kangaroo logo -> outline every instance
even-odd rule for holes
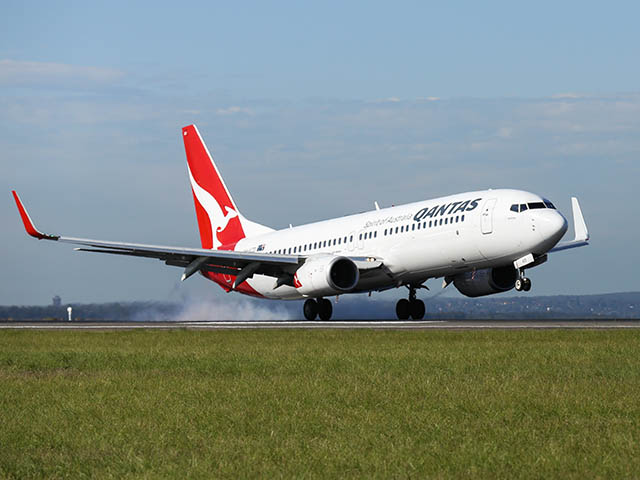
[[[224,206],[224,212],[216,199],[198,184],[193,177],[189,168],[189,176],[193,191],[199,203],[207,213],[211,224],[212,242],[212,248],[216,249],[222,245],[218,238],[217,234],[222,232],[227,228],[229,221],[234,218],[238,217],[238,213],[232,208],[228,206]]]

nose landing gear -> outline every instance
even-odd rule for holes
[[[396,305],[396,314],[399,320],[406,320],[410,317],[415,320],[420,320],[424,318],[425,312],[425,305],[423,301],[416,298],[416,289],[421,287],[408,286],[409,290],[409,299],[400,299]]]
[[[323,298],[316,299],[307,299],[304,304],[303,309],[304,316],[307,320],[312,321],[316,319],[316,316],[319,316],[322,321],[326,321],[330,320],[332,313],[332,305],[330,301]]]
[[[519,269],[518,276],[515,282],[515,287],[516,291],[523,291],[527,292],[530,291],[532,284],[530,278],[526,277],[523,269]]]

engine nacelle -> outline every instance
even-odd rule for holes
[[[512,266],[504,266],[506,267],[484,269],[462,273],[455,276],[453,282],[456,288],[464,295],[470,297],[476,297],[504,292],[514,288],[516,279],[518,278],[517,270]]]
[[[334,295],[348,292],[356,286],[359,280],[359,270],[353,261],[345,257],[328,255],[307,258],[305,262],[296,272],[294,276],[294,285],[300,293],[306,296],[316,297]]]

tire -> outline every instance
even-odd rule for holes
[[[407,320],[410,315],[410,302],[406,299],[400,299],[396,305],[396,314],[399,320]]]
[[[319,313],[318,311],[319,316],[322,321],[327,321],[331,319],[332,314],[332,310],[333,310],[331,301],[327,299],[318,299],[318,307]]]
[[[523,290],[526,292],[530,291],[531,289],[532,284],[530,279],[529,278],[525,278],[523,284]]]
[[[309,322],[315,320],[318,312],[318,306],[317,302],[313,299],[307,299],[304,304],[303,308],[303,312],[305,317]]]
[[[410,315],[412,319],[417,320],[422,320],[425,315],[425,311],[426,311],[424,302],[421,300],[415,300],[410,303]]]
[[[522,291],[523,289],[523,283],[522,279],[518,278],[515,282],[515,287],[516,291]]]

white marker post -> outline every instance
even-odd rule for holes
[[[71,322],[72,320],[72,307],[70,306],[67,307],[68,317],[68,321]]]

